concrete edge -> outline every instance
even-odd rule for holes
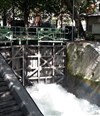
[[[43,116],[42,112],[41,112],[34,101],[23,86],[21,84],[17,78],[14,73],[11,69],[10,67],[6,62],[2,55],[0,53],[0,73],[1,75],[7,83],[18,104],[22,110],[24,112],[25,116]]]

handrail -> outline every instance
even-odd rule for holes
[[[0,40],[1,40],[3,39],[3,35],[6,39],[11,40],[16,40],[14,39],[18,40],[16,39],[21,40],[31,40],[29,39],[36,40],[43,40],[45,39],[49,41],[50,40],[55,40],[53,41],[59,40],[63,40],[67,39],[66,36],[66,34],[70,33],[68,31],[66,32],[65,30],[56,28],[36,27],[26,27],[14,26],[10,27],[12,28],[4,27],[0,27]],[[9,34],[11,36],[8,36],[8,32]]]

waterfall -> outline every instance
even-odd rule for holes
[[[47,84],[39,83],[41,84],[36,84],[32,87],[28,87],[27,90],[38,106],[41,111],[44,115],[45,116],[100,116],[100,107],[98,107],[98,106],[94,104],[90,104],[87,100],[83,99],[81,99],[77,98],[74,94],[70,93],[61,86],[62,85],[56,84]]]

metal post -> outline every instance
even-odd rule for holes
[[[24,49],[24,45],[23,47],[23,68],[22,72],[23,70],[22,81],[22,85],[25,86],[25,59],[24,54],[25,50]]]
[[[53,77],[52,77],[54,81],[55,72],[55,68],[54,70],[55,66],[55,54],[54,56],[55,52],[55,43],[53,41],[53,49],[52,53],[53,59],[53,65],[52,63],[53,67],[52,66],[53,73],[52,71],[53,75],[52,73]]]
[[[72,42],[74,39],[74,0],[73,1],[73,2],[72,6],[73,4],[72,9]]]
[[[41,72],[40,65],[40,56],[41,58],[40,53],[40,43],[38,41],[38,82],[40,82],[40,70]]]
[[[15,14],[15,0],[12,0],[12,10],[13,18],[12,16],[13,20],[13,24],[14,26]]]

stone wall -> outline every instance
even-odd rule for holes
[[[94,48],[96,48],[100,46],[100,45],[96,43],[70,43],[72,44],[68,43],[67,46],[67,60],[68,60],[67,64],[67,68],[72,74],[76,76],[76,75],[81,76],[86,79],[92,80],[98,82],[96,81],[100,81],[100,56],[99,49],[98,50]]]
[[[67,47],[66,64],[66,77],[64,81],[65,82],[66,82],[65,86],[67,87],[68,91],[73,92],[76,96],[88,99],[90,101],[93,103],[95,103],[100,106],[100,74],[100,43],[94,42],[90,43],[84,42],[78,42],[74,43],[72,42],[70,43],[71,42],[67,43]]]

